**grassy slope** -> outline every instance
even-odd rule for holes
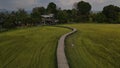
[[[67,25],[65,26],[70,26],[78,29],[78,32],[75,34],[71,36],[67,39],[67,42],[66,51],[69,62],[71,68],[120,68],[120,25],[106,24],[70,24],[72,25]],[[74,46],[71,45],[74,44]]]
[[[61,35],[66,34],[64,33],[71,31],[67,29],[54,27],[45,26],[43,27],[35,27],[31,28],[23,29],[12,31],[7,32],[3,33],[0,34],[0,68],[55,68],[57,67],[56,60],[56,55],[55,55],[57,43],[58,40]]]

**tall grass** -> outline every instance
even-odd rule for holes
[[[68,37],[66,45],[66,52],[70,66],[72,68],[120,68],[120,25],[118,24],[70,24],[72,25],[67,25],[65,26],[70,26],[78,29],[78,32],[75,34],[69,37]]]
[[[60,36],[68,32],[69,32],[69,30],[64,28],[61,28],[46,26],[42,27],[36,27],[24,29],[10,31],[2,33],[0,33],[0,68],[55,68],[57,67],[56,60],[56,52],[57,42]]]

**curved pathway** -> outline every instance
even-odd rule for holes
[[[76,32],[77,30],[74,28],[68,27],[64,27],[63,25],[63,28],[73,29],[71,30],[73,31],[61,36],[58,42],[57,53],[57,58],[58,68],[69,68],[69,63],[68,65],[67,58],[66,57],[64,47],[65,49],[65,41],[66,37]],[[61,25],[60,27],[62,27]]]

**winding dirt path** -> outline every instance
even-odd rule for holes
[[[72,29],[72,31],[66,34],[62,35],[58,41],[57,54],[57,58],[58,68],[69,68],[69,65],[66,57],[64,47],[65,49],[65,41],[66,37],[76,32],[77,30],[75,28],[67,27],[62,27],[65,28]]]

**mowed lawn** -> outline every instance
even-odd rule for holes
[[[70,26],[75,28],[78,29],[78,32],[74,34],[73,35],[68,37],[66,45],[66,52],[69,64],[70,64],[70,68],[120,68],[120,24],[72,24],[70,25],[64,25],[66,26]]]
[[[56,68],[57,66],[56,54],[57,42],[61,35],[62,35],[70,31],[70,30],[63,28],[54,27],[46,26],[43,26],[39,27],[35,27],[23,29],[14,30],[2,33],[0,33],[0,68]]]

